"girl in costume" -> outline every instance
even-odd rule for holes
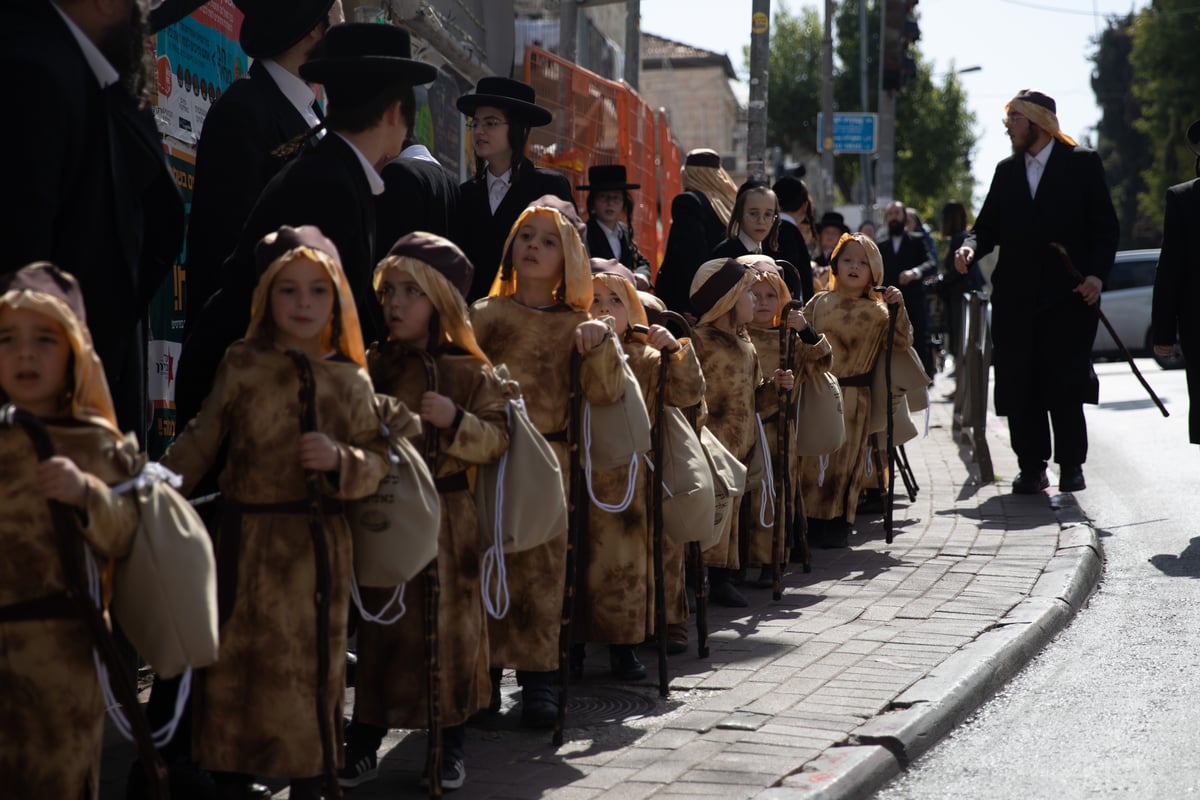
[[[588,538],[581,559],[586,568],[573,623],[572,667],[581,673],[584,659],[584,643],[608,643],[611,674],[620,681],[637,681],[647,674],[634,649],[653,631],[654,615],[653,533],[650,503],[652,472],[642,468],[628,508],[616,513],[604,510],[589,502]],[[662,349],[670,351],[665,400],[670,406],[687,407],[701,402],[705,384],[696,356],[687,339],[678,340],[662,325],[649,325],[630,270],[613,259],[592,259],[594,301],[592,307],[593,318],[610,317],[638,382],[652,422],[656,417],[660,367]],[[628,466],[593,472],[592,484],[595,497],[613,504],[627,493]],[[672,598],[684,606],[668,607],[668,622],[686,622],[686,604],[681,585]]]
[[[93,638],[65,594],[67,588],[48,499],[66,505],[79,520],[79,533],[99,558],[120,559],[129,553],[139,520],[134,498],[114,493],[108,486],[130,479],[142,465],[135,439],[121,436],[101,362],[94,351],[79,286],[72,276],[43,261],[0,277],[0,403],[9,403],[40,418],[46,425],[57,455],[39,464],[28,435],[20,427],[0,428],[0,533],[6,555],[0,562],[0,711],[6,733],[0,739],[0,783],[6,796],[36,798],[99,798],[105,706],[93,656]]]
[[[388,342],[374,345],[366,356],[376,391],[397,397],[411,408],[420,409],[421,420],[438,431],[437,461],[431,466],[441,498],[438,567],[438,657],[443,749],[442,788],[455,790],[465,783],[464,722],[489,703],[489,657],[486,616],[480,581],[483,546],[479,533],[475,499],[466,479],[470,466],[497,461],[508,445],[505,393],[488,360],[477,344],[464,299],[474,267],[449,239],[418,231],[400,238],[375,270],[374,281],[389,331]],[[405,594],[406,614],[388,626],[365,620],[358,627],[354,717],[347,729],[347,757],[341,783],[353,787],[376,775],[378,749],[388,728],[425,728],[430,706],[421,658],[414,657],[425,650],[424,609],[426,580],[423,574],[410,581]],[[361,588],[364,608],[381,609],[392,594],[391,590]],[[416,350],[434,357],[438,382],[436,391],[429,388],[423,360],[412,356]]]
[[[728,450],[745,463],[760,439],[755,415],[760,395],[793,387],[792,371],[775,369],[772,383],[764,381],[755,349],[745,331],[745,326],[753,320],[756,300],[751,288],[760,278],[759,273],[733,258],[706,261],[697,272],[691,286],[690,301],[700,320],[693,330],[692,345],[696,350],[705,378],[706,425]],[[709,569],[710,597],[715,603],[729,607],[745,607],[748,603],[733,585],[733,574],[740,568],[738,519],[741,500],[740,496],[735,503],[725,530],[716,544],[704,551],[704,562]]]
[[[222,796],[241,797],[252,775],[291,780],[292,798],[318,798],[330,763],[341,762],[346,645],[352,564],[352,539],[340,504],[373,493],[388,469],[374,392],[367,374],[357,312],[334,245],[315,226],[283,227],[261,239],[255,254],[259,275],[246,337],[230,346],[222,359],[213,388],[199,412],[168,449],[161,462],[185,477],[181,490],[186,496],[213,462],[223,441],[229,440],[229,454],[219,479],[223,508],[216,534],[219,603],[222,617],[219,661],[204,672],[193,695],[193,756],[201,767],[213,772]],[[328,552],[328,638],[320,641],[318,613],[313,601],[320,578],[310,524],[305,471],[319,471],[324,545]],[[316,431],[301,434],[298,372],[288,349],[302,350],[314,374]],[[323,676],[315,645],[332,655]]]
[[[479,345],[495,365],[503,363],[522,388],[530,419],[558,455],[566,490],[570,469],[566,437],[569,419],[569,376],[572,351],[581,355],[580,381],[584,398],[600,406],[619,401],[624,391],[624,375],[618,345],[610,327],[588,316],[594,299],[590,266],[581,235],[584,226],[570,203],[545,195],[521,212],[506,242],[500,270],[487,297],[472,304],[471,319]],[[488,621],[492,671],[492,707],[499,709],[499,670],[512,667],[522,688],[522,724],[533,727],[552,727],[558,714],[557,673],[565,580],[567,534],[563,534],[538,547],[505,556],[511,607],[505,619]]]
[[[839,379],[844,399],[845,443],[831,455],[801,458],[801,484],[811,543],[821,547],[846,547],[855,518],[857,501],[867,474],[876,468],[868,464],[872,371],[884,348],[889,327],[888,305],[899,305],[894,346],[900,350],[912,344],[912,333],[899,288],[888,286],[881,295],[875,288],[883,279],[882,258],[874,241],[862,234],[842,234],[830,258],[831,289],[813,296],[804,309],[805,318],[827,341],[832,353],[831,372]],[[812,346],[800,344],[801,352]]]

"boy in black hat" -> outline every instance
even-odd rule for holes
[[[640,252],[635,243],[632,227],[633,198],[629,192],[640,188],[640,184],[628,183],[625,165],[595,165],[588,169],[588,184],[576,187],[581,191],[589,191],[586,207],[588,217],[586,242],[591,258],[615,259],[634,273],[635,278],[641,275],[637,289],[648,289],[652,276],[649,262]]]
[[[818,266],[828,266],[833,251],[842,235],[851,233],[849,227],[845,224],[844,217],[841,213],[834,211],[826,211],[814,226],[818,236],[818,252],[814,260]]]
[[[520,81],[497,76],[481,78],[473,93],[460,97],[456,105],[461,112],[472,118],[469,124],[476,161],[475,177],[461,185],[462,224],[458,243],[475,267],[474,279],[467,297],[469,303],[487,295],[500,264],[504,243],[515,220],[534,199],[550,194],[574,203],[569,181],[555,170],[538,168],[526,157],[525,152],[531,128],[549,124],[553,118],[551,112],[535,103],[534,87]]]

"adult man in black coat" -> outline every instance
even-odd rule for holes
[[[0,67],[8,77],[5,101],[22,115],[0,127],[0,147],[8,156],[2,185],[9,202],[0,217],[0,271],[14,270],[36,260],[46,260],[73,274],[80,284],[95,348],[104,365],[120,426],[144,438],[148,423],[145,322],[150,302],[181,250],[184,220],[182,199],[166,160],[146,92],[154,90],[153,71],[143,61],[146,30],[140,2],[116,4],[88,0],[6,0],[0,7]]]
[[[1196,290],[1200,285],[1200,247],[1195,238],[1195,226],[1200,217],[1200,177],[1192,180],[1171,186],[1167,191],[1163,223],[1163,239],[1155,279],[1152,304],[1152,334],[1155,353],[1161,356],[1170,355],[1177,339],[1184,354],[1189,397],[1189,441],[1200,445],[1200,321],[1196,317],[1195,306]],[[1195,172],[1200,176],[1200,120],[1196,120],[1187,130],[1188,143],[1196,153]]]
[[[1044,468],[1051,454],[1051,424],[1054,436],[1053,456],[1060,467],[1059,491],[1078,491],[1086,488],[1082,468],[1087,456],[1087,435],[1082,403],[1098,403],[1098,382],[1089,359],[1098,321],[1096,305],[1113,262],[1119,237],[1117,217],[1108,190],[1103,164],[1096,152],[1081,148],[1059,128],[1054,100],[1041,92],[1023,89],[1006,107],[1008,132],[1015,154],[999,163],[975,225],[955,257],[955,268],[964,275],[971,260],[1000,246],[1000,253],[992,278],[992,327],[996,414],[1008,417],[1011,443],[1021,469],[1013,484],[1014,493],[1038,493],[1050,485]],[[1062,245],[1084,281],[1073,279],[1064,258],[1051,244]]]
[[[461,185],[460,206],[462,218],[456,241],[476,269],[467,299],[468,303],[487,295],[500,265],[504,244],[516,219],[532,201],[549,194],[574,204],[570,183],[560,172],[536,167],[525,154],[530,129],[551,123],[553,116],[551,112],[537,105],[534,87],[520,81],[498,76],[480,78],[473,92],[459,98],[455,105],[464,114],[473,118],[470,124],[476,156],[476,172],[474,177]],[[500,199],[493,210],[493,191]]]
[[[711,258],[714,250],[726,237],[726,225],[718,214],[708,196],[698,189],[689,189],[676,196],[671,204],[671,224],[663,260],[656,278],[655,293],[673,312],[691,314],[690,295],[691,282],[696,272],[703,263]],[[714,150],[701,149],[688,152],[683,169],[699,168],[724,173],[720,157]]]
[[[236,0],[244,16],[238,39],[243,49],[254,60],[245,76],[233,82],[211,107],[204,120],[196,155],[195,181],[188,223],[186,258],[186,303],[185,336],[190,333],[206,300],[219,288],[221,265],[235,247],[244,224],[261,191],[286,161],[275,149],[321,123],[321,113],[312,89],[299,75],[299,68],[319,45],[329,24],[340,21],[340,4],[330,0]]]
[[[207,394],[225,348],[245,333],[250,313],[250,301],[257,279],[253,253],[259,239],[283,225],[315,225],[337,246],[356,304],[365,343],[384,339],[387,331],[372,285],[376,241],[375,196],[383,192],[383,181],[373,164],[382,164],[399,154],[408,131],[403,108],[415,102],[412,85],[434,81],[436,68],[411,59],[409,34],[396,26],[367,23],[344,23],[328,29],[323,55],[301,66],[301,76],[323,84],[329,100],[327,134],[316,147],[289,162],[266,186],[246,222],[234,251],[222,267],[222,288],[206,303],[196,328],[183,345],[177,378],[177,408],[180,414],[194,413]],[[374,120],[364,127],[363,119]]]
[[[808,215],[812,214],[807,187],[801,179],[792,175],[785,175],[772,185],[780,206],[780,222],[777,234],[777,247],[767,253],[777,260],[783,260],[794,266],[799,283],[795,286],[788,280],[788,287],[794,298],[806,301],[813,296],[812,268],[808,246],[798,225],[809,224]]]
[[[438,161],[426,147],[412,139],[413,119],[407,121],[410,132],[408,142],[399,156],[386,164],[381,172],[386,190],[376,198],[376,214],[377,226],[376,247],[379,252],[386,252],[402,236],[418,231],[433,233],[453,241],[458,238],[460,189],[458,178]]]
[[[883,284],[899,286],[903,296],[905,307],[913,328],[914,347],[927,374],[932,376],[935,371],[928,329],[928,307],[924,281],[937,274],[937,261],[930,256],[921,237],[906,230],[906,208],[903,202],[895,201],[887,206],[885,213],[886,233],[876,241],[882,257],[884,272]]]

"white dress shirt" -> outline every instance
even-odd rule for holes
[[[761,243],[756,242],[743,231],[739,231],[738,238],[746,248],[749,254],[761,254],[762,250]]]
[[[621,248],[620,239],[616,228],[610,229],[602,222],[597,219],[597,223],[604,234],[608,242],[614,258],[620,260],[621,256]]]
[[[385,188],[384,181],[374,166],[358,148],[348,139],[340,133],[335,132],[354,152],[358,159],[370,186],[371,191],[373,195],[377,196],[383,193]]]
[[[512,170],[511,168],[499,176],[493,175],[490,171],[486,173],[486,177],[488,188],[489,202],[492,213],[494,214],[506,195],[511,185]]]
[[[310,128],[318,126],[321,122],[313,107],[316,99],[315,93],[309,84],[280,65],[272,59],[261,59],[267,72],[287,99],[303,117]],[[323,130],[321,136],[325,135]]]
[[[1036,155],[1032,155],[1026,151],[1025,155],[1026,175],[1031,197],[1035,197],[1037,189],[1049,158],[1053,144],[1053,140]]]

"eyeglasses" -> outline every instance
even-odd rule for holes
[[[1015,114],[1004,117],[1001,121],[1005,128],[1011,127],[1019,121],[1026,121],[1029,119],[1023,115]]]
[[[467,129],[473,131],[481,128],[489,131],[499,127],[508,125],[507,121],[493,117],[488,117],[480,119],[468,121],[466,124]]]
[[[775,212],[761,212],[756,210],[753,210],[745,212],[745,216],[753,222],[772,222],[779,217]]]

